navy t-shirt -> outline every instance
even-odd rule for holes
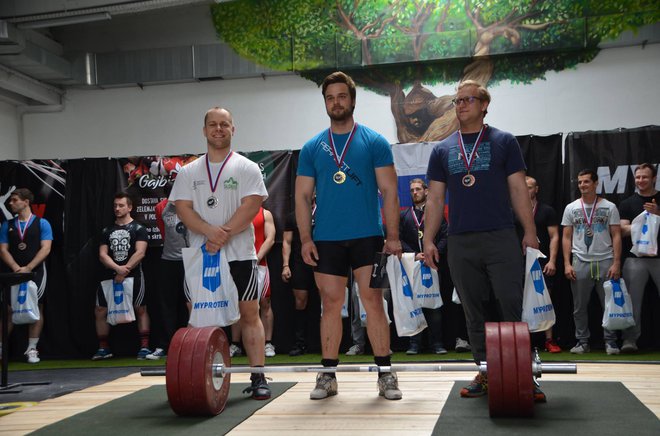
[[[507,177],[526,168],[519,145],[515,137],[510,133],[488,126],[474,158],[470,172],[476,179],[473,186],[467,187],[461,183],[467,171],[458,140],[458,131],[435,146],[430,156],[426,179],[446,183],[449,209],[449,226],[448,231],[449,235],[472,232],[499,230],[514,227],[513,213],[510,198]],[[478,133],[463,135],[467,154],[470,155],[477,139]]]

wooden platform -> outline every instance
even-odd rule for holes
[[[460,372],[411,372],[399,373],[399,382],[404,398],[399,401],[388,401],[378,396],[376,388],[376,375],[367,373],[339,373],[339,395],[325,400],[315,401],[309,400],[309,392],[313,389],[315,373],[276,373],[272,375],[273,381],[296,381],[297,385],[260,410],[233,430],[228,435],[262,435],[265,427],[269,435],[306,435],[312,432],[318,435],[409,435],[429,435],[432,430],[455,380],[471,381],[476,371]],[[143,377],[136,373],[105,384],[44,401],[32,407],[25,408],[0,418],[0,435],[23,435],[49,424],[152,385],[165,383],[165,377]],[[660,419],[660,366],[651,364],[604,364],[580,363],[577,375],[547,374],[540,380],[620,381]],[[231,381],[249,382],[249,374],[234,374]]]

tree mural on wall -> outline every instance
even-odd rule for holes
[[[594,59],[601,41],[618,37],[622,32],[660,21],[660,11],[655,0],[462,0],[458,1],[396,0],[239,0],[212,6],[213,19],[219,36],[245,58],[275,70],[297,71],[302,76],[319,84],[329,70],[342,69],[350,73],[358,84],[380,94],[389,96],[400,143],[440,140],[456,130],[458,125],[451,103],[452,95],[435,96],[426,86],[442,83],[453,84],[468,78],[488,85],[504,79],[524,84],[543,77],[547,71],[559,71]]]

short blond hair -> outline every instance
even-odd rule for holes
[[[473,86],[477,88],[478,96],[481,100],[487,101],[489,104],[491,101],[491,96],[489,92],[485,87],[485,86],[478,82],[472,79],[468,79],[459,83],[457,90],[458,91],[468,86]],[[487,108],[483,113],[484,116],[488,113]]]

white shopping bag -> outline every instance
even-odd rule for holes
[[[415,261],[414,266],[413,279],[412,286],[414,298],[418,303],[420,307],[434,309],[440,308],[443,304],[442,298],[440,292],[440,279],[437,270],[432,269],[422,261]]]
[[[546,257],[539,250],[527,247],[526,252],[525,273],[523,302],[522,321],[528,323],[530,332],[538,332],[547,330],[555,324],[556,317],[553,305],[543,275],[542,269],[538,259]]]
[[[128,277],[118,284],[112,279],[102,281],[101,285],[107,304],[108,313],[106,319],[109,325],[114,325],[132,322],[136,320],[133,304],[133,292],[134,278]]]
[[[427,324],[423,314],[422,308],[418,306],[413,297],[413,292],[408,273],[397,256],[389,256],[387,263],[387,273],[389,278],[393,303],[393,312],[398,336],[413,336],[417,334],[427,327]]]
[[[362,327],[366,327],[367,323],[367,315],[366,310],[363,304],[360,296],[360,292],[358,284],[355,280],[353,283],[353,292],[355,292],[357,296],[359,309],[359,314]],[[387,300],[383,297],[383,304],[385,316],[389,325],[391,321],[388,312],[388,305]]]
[[[645,211],[634,218],[631,224],[631,238],[633,246],[630,251],[637,256],[656,256],[658,252],[658,235],[660,227],[660,217]]]
[[[609,280],[604,282],[603,286],[605,293],[605,306],[602,323],[602,327],[609,330],[623,330],[635,325],[632,304],[623,279]]]
[[[11,305],[13,313],[12,316],[12,322],[15,324],[32,324],[40,319],[40,313],[38,305],[37,286],[35,282],[32,280],[11,286]]]
[[[182,255],[185,271],[186,282],[190,290],[192,309],[189,323],[192,327],[223,326],[231,325],[240,319],[238,304],[238,291],[231,275],[229,265],[222,249],[213,255],[208,253],[205,245],[199,248],[182,248]]]

